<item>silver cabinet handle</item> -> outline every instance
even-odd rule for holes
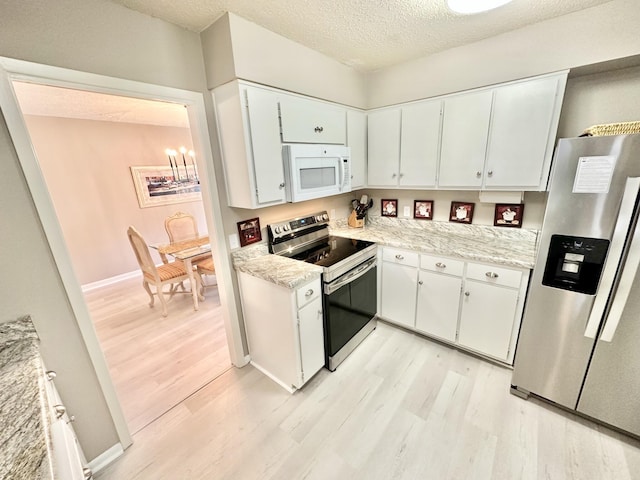
[[[320,133],[323,132],[323,127],[321,126],[316,126],[314,129],[314,130],[316,133]]]
[[[487,173],[490,178],[493,174],[493,171],[491,170],[490,169]]]
[[[476,172],[476,177],[479,178],[481,177],[482,173],[479,171]]]
[[[56,372],[51,370],[52,371],[49,371],[45,372],[46,378],[50,381],[51,381],[55,379],[57,375]]]
[[[57,419],[59,419],[63,417],[66,412],[66,407],[65,409],[64,405],[58,404],[53,407]]]
[[[446,268],[446,264],[445,264],[441,262],[438,262],[434,265],[438,268],[442,268],[442,269]]]
[[[470,296],[470,292],[469,291],[465,291],[464,294],[467,298],[468,297]]]
[[[400,173],[399,176],[401,178],[405,175],[402,173]]]
[[[494,272],[487,272],[485,273],[486,277],[491,278],[498,278],[499,276],[500,275]]]
[[[83,470],[83,475],[85,480],[92,480],[93,478],[93,473],[91,469],[87,467],[86,466]]]
[[[310,289],[305,292],[305,296],[308,297],[312,295],[313,295],[314,291],[313,289]]]
[[[393,173],[392,176],[392,178],[396,178],[397,174],[395,173]]]
[[[404,256],[403,256],[399,254],[398,254],[394,256],[396,257],[395,258],[398,260],[404,260]]]
[[[285,187],[285,183],[283,182],[279,184],[279,188],[281,189]]]
[[[421,280],[419,281],[418,282],[419,285],[423,285],[423,281]]]

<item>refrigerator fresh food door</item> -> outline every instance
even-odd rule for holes
[[[578,411],[636,435],[640,435],[640,280],[638,273],[640,264],[640,224],[636,224],[635,231],[620,277],[617,289],[592,358],[578,405]]]
[[[635,216],[634,207],[640,186],[639,180],[627,178],[640,176],[640,164],[635,156],[640,150],[640,135],[566,139],[559,141],[555,157],[545,218],[539,242],[539,252],[534,269],[515,357],[512,385],[522,391],[533,393],[575,410],[594,346],[595,339],[623,252],[626,234]],[[553,235],[610,241],[596,294],[583,293],[542,284]],[[581,258],[574,255],[568,260]],[[583,246],[578,243],[576,249]]]

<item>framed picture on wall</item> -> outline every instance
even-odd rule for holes
[[[510,227],[521,228],[524,208],[524,204],[496,204],[494,216],[494,226]]]
[[[433,201],[429,200],[414,200],[414,219],[422,219],[431,220],[433,217]]]
[[[460,202],[452,201],[451,204],[451,208],[450,212],[449,221],[452,222],[472,224],[473,214],[475,204],[467,202]]]
[[[259,218],[252,218],[254,219],[245,220],[237,223],[238,235],[239,233],[241,247],[242,247],[261,241],[261,230],[260,225]]]
[[[144,208],[186,202],[201,201],[200,182],[194,167],[191,172],[187,166],[178,173],[174,167],[154,166],[131,166],[130,168],[137,197],[140,208]]]
[[[397,199],[381,199],[381,216],[392,217],[397,217],[397,206],[398,202]]]

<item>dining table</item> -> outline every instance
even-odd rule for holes
[[[167,254],[176,259],[183,262],[189,279],[193,298],[194,310],[198,310],[198,300],[199,294],[192,262],[211,256],[211,248],[210,241],[208,236],[200,236],[198,237],[162,245],[155,245],[154,247],[159,253],[164,263],[167,263]]]

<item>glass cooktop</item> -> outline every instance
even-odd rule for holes
[[[324,267],[330,267],[355,254],[375,244],[372,242],[341,237],[330,236],[323,241],[318,242],[308,249],[290,257],[291,258],[315,264]]]

